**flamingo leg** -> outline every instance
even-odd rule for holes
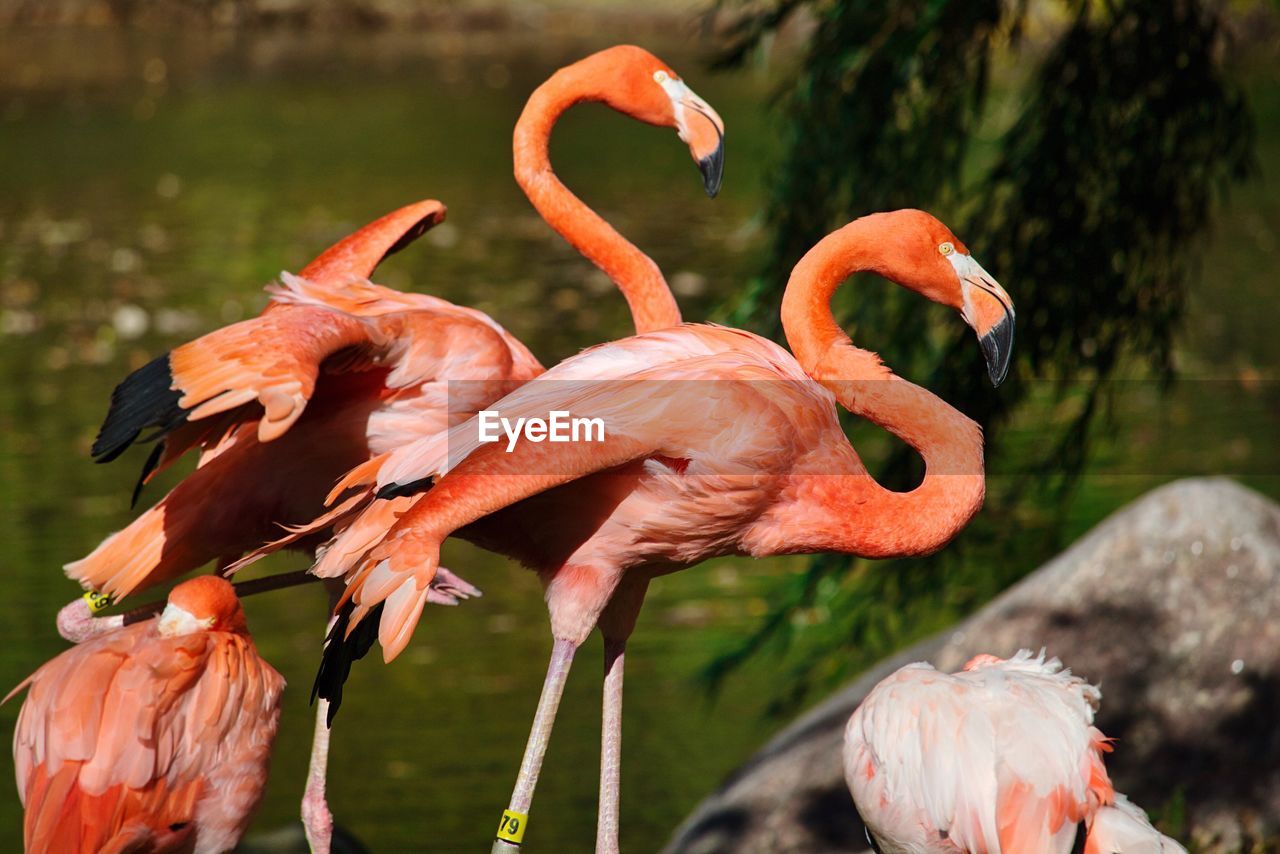
[[[125,625],[125,615],[119,614],[109,617],[96,617],[86,595],[77,598],[58,611],[56,623],[59,634],[64,640],[77,644],[111,630],[117,629]],[[225,570],[232,561],[227,558],[220,558],[217,564],[216,575],[227,577]],[[109,598],[103,597],[105,603],[110,604]]]
[[[601,614],[597,624],[603,636],[604,670],[602,712],[601,756],[596,847],[597,854],[619,854],[621,755],[624,665],[626,644],[635,627],[649,583],[648,575],[634,573],[624,576]]]
[[[518,777],[507,812],[514,813],[521,825],[526,822],[534,791],[546,751],[558,708],[577,647],[571,640],[555,639],[554,645],[530,735],[527,743]],[[490,854],[508,854],[519,851],[519,844],[496,838]]]
[[[301,806],[301,811],[305,834],[312,854],[330,854],[333,825],[332,814],[328,807],[325,795],[330,734],[326,719],[330,702],[318,698],[315,726],[307,779]]]
[[[620,788],[623,684],[626,639],[606,639],[604,643],[604,674],[602,716],[601,763],[600,772],[596,854],[619,854]]]
[[[323,698],[317,698],[314,732],[306,785],[301,805],[301,814],[306,838],[312,854],[329,854],[331,847],[333,819],[326,797],[327,766],[330,740],[330,732],[328,722],[329,701]],[[326,581],[326,588],[329,594],[331,615],[341,593],[341,585]],[[327,624],[324,636],[327,640],[338,617],[333,613]]]
[[[62,638],[72,643],[77,644],[111,630],[117,629],[124,625],[123,615],[108,617],[95,617],[87,598],[81,596],[70,602],[59,611],[56,620],[57,630]]]

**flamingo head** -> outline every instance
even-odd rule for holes
[[[170,592],[167,603],[158,620],[157,631],[161,636],[174,637],[205,631],[247,632],[244,612],[231,584],[223,578],[212,575],[204,575],[178,585]]]
[[[687,145],[703,176],[705,189],[709,197],[716,197],[722,181],[724,156],[723,149],[724,123],[714,109],[691,90],[668,65],[646,50],[633,46],[625,45],[606,49],[584,60],[598,76],[600,100],[619,112],[653,125],[673,128]]]
[[[995,279],[972,257],[967,248],[946,226],[930,214],[917,210],[902,210],[872,216],[882,220],[880,256],[885,259],[879,270],[885,277],[911,288],[933,301],[956,309],[977,335],[993,385],[998,386],[1006,377],[1010,364],[1015,328],[1015,311],[1010,297]]]

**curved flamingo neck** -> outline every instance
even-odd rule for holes
[[[883,255],[885,221],[876,217],[862,218],[831,234],[811,250],[794,269],[783,298],[782,321],[787,340],[805,372],[832,391],[842,406],[897,436],[922,455],[926,468],[925,478],[916,489],[902,494],[882,488],[850,457],[858,471],[851,473],[806,475],[806,509],[818,511],[821,520],[814,532],[825,541],[818,546],[875,558],[927,554],[946,544],[966,525],[982,504],[985,488],[982,434],[978,425],[932,393],[893,374],[874,353],[856,348],[834,319],[830,307],[831,296],[844,280],[858,271],[874,271],[893,279],[888,260]]]
[[[532,94],[516,125],[513,146],[516,180],[542,218],[578,251],[606,274],[620,289],[627,301],[638,333],[675,326],[681,322],[680,311],[664,277],[655,263],[579,199],[556,177],[549,161],[548,148],[552,128],[562,113],[572,105],[585,101],[605,101],[606,97],[595,81],[601,76],[590,67],[588,60],[560,70]]]

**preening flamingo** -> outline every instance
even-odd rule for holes
[[[1071,852],[1080,822],[1088,827],[1085,854],[1171,854],[1185,849],[1153,828],[1142,811],[1114,791],[1102,758],[1112,747],[1092,722],[1101,697],[1099,690],[1063,668],[1058,660],[1021,650],[1010,660],[980,654],[956,674],[940,673],[925,662],[906,665],[878,684],[853,714],[845,730],[844,776],[867,828],[883,854],[958,853]]]
[[[562,411],[604,419],[605,440],[564,444],[480,442],[477,418],[451,429],[447,435],[411,443],[354,471],[337,489],[363,487],[346,502],[370,501],[326,549],[312,571],[323,577],[346,578],[354,625],[382,605],[378,637],[388,662],[404,648],[423,609],[445,537],[456,534],[519,560],[537,571],[545,586],[555,646],[508,815],[523,826],[565,680],[576,649],[598,625],[604,635],[606,662],[598,850],[617,850],[623,652],[651,578],[718,556],[834,551],[877,557],[927,554],[948,542],[978,510],[985,491],[980,427],[930,393],[892,374],[873,353],[856,349],[831,316],[829,301],[836,288],[855,271],[870,270],[959,312],[977,333],[995,383],[1006,375],[1015,319],[1010,299],[943,224],[923,212],[909,210],[865,216],[823,239],[797,265],[786,288],[781,318],[795,357],[768,340],[737,329],[688,324],[598,346],[558,365],[491,407],[510,421]],[[897,435],[921,453],[928,469],[921,485],[906,494],[886,490],[870,477],[839,426],[836,403]]]
[[[112,460],[149,428],[161,439],[142,480],[192,447],[201,448],[200,467],[156,505],[66,571],[83,585],[118,597],[217,560],[222,566],[279,535],[280,527],[312,521],[323,509],[323,498],[339,475],[361,462],[418,437],[435,435],[543,370],[527,349],[486,315],[432,297],[396,292],[365,281],[381,259],[404,246],[444,217],[438,202],[423,202],[386,216],[323,253],[297,277],[285,276],[262,316],[209,333],[138,370],[119,386],[93,452],[100,461]],[[562,111],[581,101],[599,101],[640,121],[676,129],[702,171],[707,194],[715,196],[721,181],[723,123],[662,61],[638,47],[622,46],[601,51],[559,71],[533,93],[514,130],[515,177],[545,220],[616,283],[628,301],[638,332],[679,324],[679,310],[657,265],[575,197],[554,175],[547,154],[551,129]],[[319,851],[331,820],[322,795],[328,731],[318,725],[304,811],[309,837]],[[431,583],[428,600],[447,604],[479,591],[447,572]],[[310,549],[320,538],[290,538],[290,545]],[[84,623],[89,613],[78,600],[71,605]],[[327,699],[321,698],[316,718],[328,717]]]
[[[247,629],[243,611],[229,582],[215,576],[201,576],[174,587],[159,618],[100,633],[47,662],[9,695],[30,687],[18,719],[13,745],[18,787],[25,809],[24,833],[26,852],[63,854],[136,851],[209,853],[230,851],[242,837],[265,788],[271,747],[277,730],[283,678],[259,656]]]

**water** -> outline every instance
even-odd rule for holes
[[[1,612],[0,685],[10,685],[64,646],[53,631],[52,614],[76,592],[58,568],[131,519],[127,494],[142,454],[110,466],[93,466],[86,454],[113,383],[144,360],[202,331],[256,312],[264,300],[260,287],[282,269],[294,270],[351,228],[416,198],[438,197],[450,205],[449,222],[378,271],[388,286],[424,290],[489,311],[550,364],[588,344],[627,334],[630,321],[620,296],[539,220],[510,177],[510,130],[529,90],[560,64],[587,53],[587,47],[525,48],[516,56],[387,38],[357,46],[283,38],[210,44],[134,34],[78,33],[23,39],[27,55],[10,78],[30,83],[5,97],[0,197],[1,336],[0,463],[8,595]],[[452,546],[446,560],[487,592],[465,608],[432,611],[396,667],[359,667],[334,732],[330,798],[336,817],[374,850],[478,850],[488,843],[514,778],[551,643],[539,587],[532,575],[465,545]],[[726,187],[714,203],[705,198],[697,168],[673,132],[635,124],[597,106],[572,110],[557,130],[551,156],[565,181],[658,261],[676,285],[688,316],[701,318],[743,272],[759,187],[765,81],[742,75],[711,81],[687,50],[664,55],[731,125]],[[631,848],[648,849],[769,730],[752,687],[743,683],[709,704],[690,681],[693,671],[728,633],[745,630],[763,609],[761,568],[728,561],[655,590],[629,660],[624,834]],[[249,620],[260,648],[290,682],[270,787],[257,827],[276,827],[297,815],[310,736],[308,696],[325,604],[318,590],[304,588],[248,602]],[[579,656],[539,791],[529,838],[548,851],[582,849],[593,836],[601,653],[595,640]],[[16,845],[20,816],[16,797],[0,797],[2,835]],[[0,711],[7,732],[17,711],[13,703]],[[302,565],[296,557],[275,562],[273,569]]]
[[[378,271],[384,285],[430,292],[489,311],[550,364],[584,346],[629,332],[623,300],[537,218],[510,178],[510,129],[527,93],[555,67],[611,40],[514,43],[456,36],[232,38],[75,31],[8,38],[0,68],[0,132],[0,540],[5,547],[5,599],[0,604],[0,687],[11,685],[65,646],[54,633],[53,614],[77,592],[58,569],[131,519],[127,496],[144,450],[108,467],[92,465],[87,452],[113,384],[148,358],[201,332],[254,313],[264,301],[260,288],[282,269],[297,270],[315,253],[356,226],[419,197],[439,197],[450,206],[449,221]],[[407,652],[389,668],[372,661],[356,669],[334,733],[330,797],[337,819],[374,850],[482,850],[488,843],[514,779],[551,643],[539,589],[532,575],[463,544],[449,544],[444,562],[486,590],[484,599],[428,613]],[[623,781],[623,846],[633,851],[656,850],[682,816],[778,726],[761,713],[775,688],[774,658],[752,665],[713,700],[701,695],[692,674],[765,612],[772,581],[798,563],[725,559],[655,582],[629,654]],[[773,137],[765,104],[771,81],[753,73],[712,76],[676,38],[661,53],[724,117],[729,129],[725,188],[709,202],[686,150],[670,131],[639,126],[596,106],[574,109],[557,130],[551,157],[567,183],[657,260],[677,288],[686,317],[700,319],[745,276],[762,241],[756,224]],[[296,817],[310,737],[309,691],[324,609],[323,594],[310,587],[261,597],[246,604],[259,649],[290,681],[269,791],[256,827],[268,831]],[[578,656],[538,791],[528,842],[541,851],[587,850],[593,838],[599,729],[600,643],[594,638]],[[1259,259],[1208,312],[1218,324],[1199,338],[1215,364],[1275,366],[1274,336],[1258,334],[1253,299],[1266,297],[1266,240],[1275,238],[1274,195],[1259,191],[1244,200]],[[1123,477],[1090,479],[1076,510],[1077,526],[1090,524],[1123,500],[1175,474],[1218,469],[1193,453],[1200,443],[1174,429],[1145,443],[1151,464],[1133,464],[1123,444],[1109,452],[1130,463]],[[1246,425],[1210,423],[1198,435],[1253,441],[1236,466],[1272,471],[1274,413],[1264,405]],[[21,820],[17,798],[0,795],[0,837],[16,847]],[[1200,424],[1194,393],[1167,416]],[[1209,258],[1239,258],[1231,234],[1214,242]],[[18,705],[0,708],[0,728],[10,731]],[[1151,429],[1153,404],[1129,417]],[[274,561],[271,570],[302,566],[294,556]]]

